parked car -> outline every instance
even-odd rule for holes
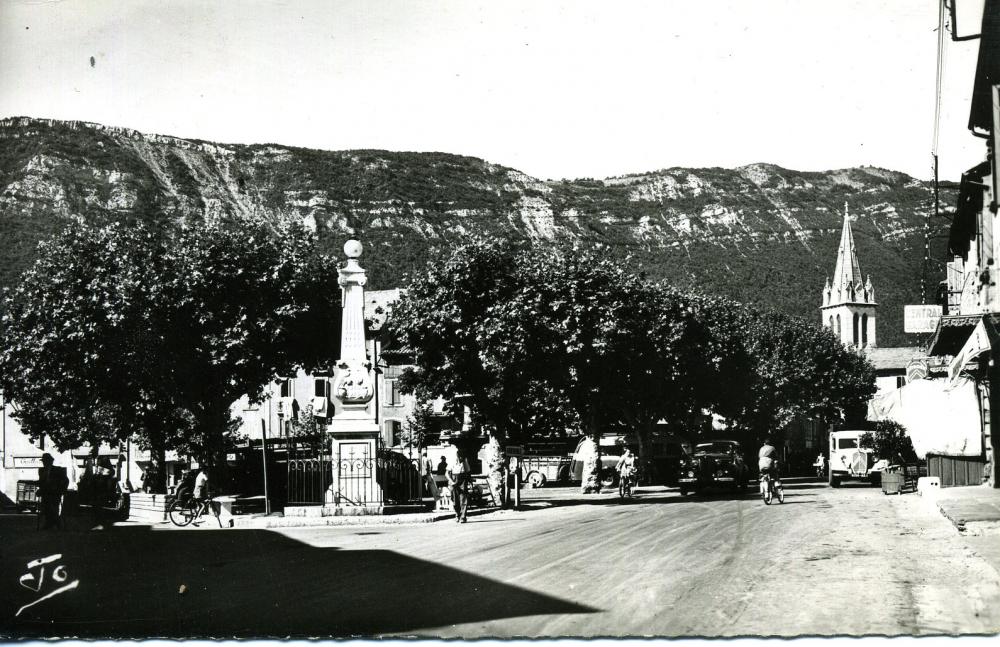
[[[886,461],[877,459],[872,449],[859,447],[860,436],[866,432],[859,430],[844,430],[831,432],[829,436],[830,457],[828,467],[828,481],[831,487],[838,487],[842,481],[847,479],[866,480],[877,486],[881,480],[881,473],[885,466]]]
[[[692,453],[681,461],[677,483],[682,495],[695,491],[715,487],[724,487],[737,491],[747,486],[749,479],[749,471],[740,446],[739,442],[730,440],[714,440],[696,444]]]

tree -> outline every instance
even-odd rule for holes
[[[875,389],[874,368],[857,352],[844,346],[827,330],[818,325],[790,316],[762,310],[717,297],[701,297],[697,299],[700,317],[706,322],[711,340],[706,354],[714,368],[713,411],[726,418],[752,442],[782,429],[798,414],[832,420],[856,418]]]
[[[641,451],[645,455],[645,441],[659,418],[671,419],[701,408],[704,392],[696,383],[704,374],[698,354],[705,330],[694,317],[692,309],[680,293],[666,287],[653,285],[626,269],[625,264],[592,252],[565,247],[536,251],[524,258],[519,268],[520,288],[507,303],[497,305],[493,311],[498,322],[484,329],[482,352],[489,362],[501,366],[520,366],[521,373],[530,373],[571,409],[578,428],[597,442],[602,434],[615,430],[638,430]],[[584,490],[600,488],[595,474],[586,474]]]
[[[414,368],[404,373],[399,386],[425,400],[442,396],[450,399],[458,395],[467,395],[477,424],[493,431],[501,440],[516,437],[533,418],[525,412],[545,412],[544,405],[528,405],[534,394],[542,392],[533,376],[522,373],[523,363],[504,365],[489,361],[483,354],[481,339],[490,326],[502,324],[495,314],[496,305],[508,302],[518,288],[517,257],[523,250],[512,243],[482,239],[463,245],[447,256],[430,262],[425,273],[414,278],[400,302],[395,305],[386,326],[385,337],[393,341],[387,345],[406,349],[411,355]]]
[[[891,463],[911,463],[918,459],[911,440],[904,426],[894,420],[882,420],[877,423],[874,430],[863,433],[859,439],[859,446],[873,449],[876,457],[888,460]]]
[[[333,344],[340,321],[334,321],[339,295],[335,260],[317,253],[315,237],[300,224],[285,222],[274,224],[256,217],[233,220],[210,220],[182,227],[172,238],[164,259],[166,273],[158,285],[164,319],[163,336],[170,353],[171,378],[165,386],[191,416],[192,424],[184,434],[173,439],[173,446],[214,465],[220,465],[236,428],[230,414],[230,404],[246,394],[253,401],[261,397],[264,386],[277,376],[291,374],[298,366],[330,365],[336,357]]]
[[[0,337],[0,378],[7,398],[15,403],[15,415],[28,435],[36,440],[47,435],[60,450],[106,442],[116,446],[135,433],[142,448],[153,450],[154,472],[163,478],[163,448],[168,428],[181,428],[185,418],[157,386],[165,367],[156,361],[158,352],[155,278],[163,271],[163,240],[152,230],[115,224],[102,229],[78,224],[41,246],[39,259],[23,276],[15,289],[3,293]]]
[[[314,237],[301,226],[251,217],[182,223],[180,227],[153,228],[140,224],[101,227],[77,223],[42,247],[40,258],[15,290],[3,294],[0,369],[7,398],[17,403],[16,416],[31,437],[48,436],[62,449],[103,442],[119,444],[133,435],[161,467],[166,449],[178,449],[209,465],[220,465],[234,428],[229,413],[230,404],[246,393],[252,400],[261,398],[264,386],[278,375],[290,373],[297,366],[331,361],[327,339],[336,328],[336,274],[333,260],[317,254]],[[153,470],[163,487],[163,468]]]
[[[404,383],[424,396],[468,394],[478,420],[495,430],[501,443],[541,434],[555,436],[583,431],[597,437],[605,430],[641,420],[645,429],[673,410],[688,410],[699,391],[688,384],[697,347],[698,325],[679,293],[651,285],[604,257],[570,248],[526,249],[505,242],[478,241],[460,248],[443,261],[431,265],[427,274],[417,279],[394,310],[390,324],[398,343],[412,350],[417,371],[404,379]]]

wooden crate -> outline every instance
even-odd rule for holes
[[[881,476],[881,486],[884,494],[901,494],[904,488],[904,474],[900,471],[884,471]]]

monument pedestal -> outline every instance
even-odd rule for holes
[[[378,460],[377,451],[379,430],[374,413],[368,406],[375,393],[371,363],[367,358],[364,318],[364,286],[367,280],[365,270],[357,263],[362,251],[361,242],[352,239],[345,243],[344,251],[348,259],[345,265],[338,269],[338,283],[342,289],[342,304],[340,357],[336,363],[336,375],[333,385],[333,397],[340,403],[329,425],[333,477],[324,507],[334,508],[337,514],[378,514],[382,512],[383,498],[378,482]]]
[[[330,488],[327,492],[325,506],[342,509],[341,514],[379,514],[383,505],[382,491],[377,482],[377,446],[379,430],[373,420],[353,419],[339,420],[334,417],[329,428],[331,443],[333,478]]]

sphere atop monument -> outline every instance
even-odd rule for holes
[[[362,255],[363,247],[360,241],[354,239],[350,239],[345,243],[343,248],[345,255],[349,258],[358,258]]]

